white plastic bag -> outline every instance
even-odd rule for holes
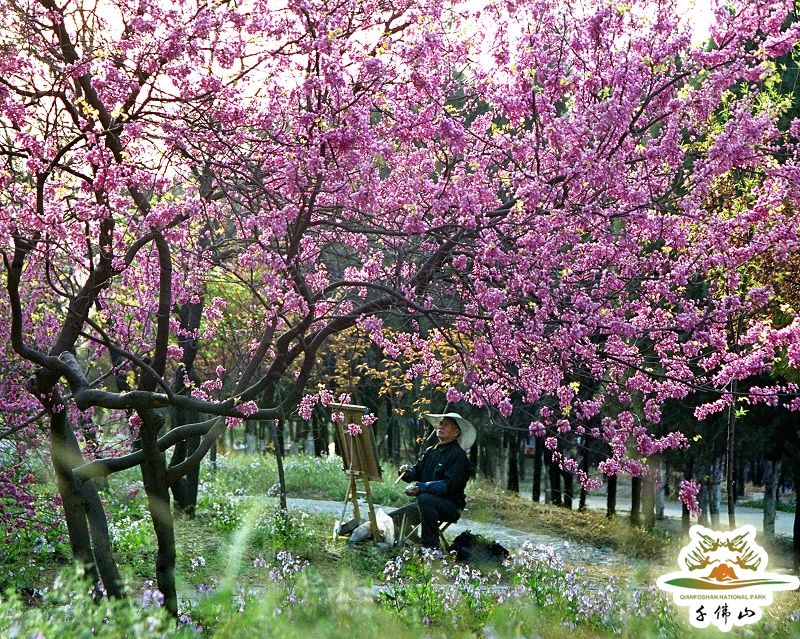
[[[370,522],[366,521],[355,529],[350,536],[349,543],[357,543],[369,539],[372,535]]]
[[[389,545],[394,545],[395,539],[394,521],[384,510],[379,508],[376,513],[376,520],[379,536]],[[355,529],[350,537],[350,543],[356,543],[371,538],[372,534],[370,522],[366,521]]]
[[[384,540],[389,546],[393,546],[395,542],[395,536],[394,521],[384,510],[379,508],[376,514],[376,518],[378,529]]]

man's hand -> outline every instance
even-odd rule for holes
[[[407,464],[403,464],[399,469],[399,474],[401,478],[405,478],[406,475],[410,469],[410,466]]]
[[[405,489],[405,494],[409,496],[417,496],[420,492],[420,488],[416,485],[412,485],[414,486],[410,486]]]

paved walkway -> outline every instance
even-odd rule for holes
[[[763,509],[737,506],[735,512],[736,527],[748,524],[752,524],[759,533],[763,532]],[[775,531],[776,535],[793,537],[794,513],[776,512]],[[666,502],[664,512],[666,518],[679,520],[683,517],[681,504],[674,502]],[[590,496],[587,500],[587,505],[591,508],[606,512],[606,496]],[[630,499],[622,497],[617,499],[617,514],[630,515]],[[722,504],[718,529],[723,530],[728,528],[728,517],[726,504]],[[526,494],[525,498],[530,499],[530,495]],[[696,518],[693,518],[693,523],[696,523]],[[573,503],[577,504],[577,498]]]
[[[573,542],[554,536],[522,531],[496,524],[490,524],[462,518],[459,522],[448,527],[448,536],[467,530],[498,542],[509,550],[518,550],[527,540],[536,545],[551,546],[566,564],[603,566],[630,565],[633,560],[629,556],[619,553],[608,547],[599,547]],[[330,515],[333,520],[338,520],[342,513],[343,502],[294,498],[288,498],[287,505],[290,510],[299,510],[304,512]],[[736,525],[752,524],[760,533],[763,526],[763,509],[736,507]],[[776,518],[776,534],[791,537],[794,517],[793,513],[778,512]],[[681,522],[681,504],[667,503],[665,507],[665,515],[670,523]],[[791,557],[775,557],[771,558],[771,567],[791,571]],[[588,499],[589,508],[605,511],[606,501],[604,496],[593,496]],[[618,498],[617,513],[624,516],[629,513],[630,499]],[[727,529],[727,512],[720,515],[720,529]],[[270,503],[277,503],[277,498],[260,497]],[[381,508],[388,512],[394,508],[375,505],[376,509]],[[348,506],[348,517],[352,516],[351,506]],[[366,513],[366,505],[362,505],[363,512]]]

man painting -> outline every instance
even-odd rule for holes
[[[399,469],[401,477],[405,482],[415,482],[405,490],[406,494],[417,498],[416,502],[388,513],[395,522],[396,528],[405,527],[404,533],[421,522],[420,545],[430,548],[439,548],[439,526],[441,522],[456,522],[465,506],[464,490],[471,473],[471,465],[465,452],[475,441],[475,428],[457,413],[448,413],[443,415],[427,415],[427,420],[436,425],[437,444],[428,448],[415,466],[404,465]]]

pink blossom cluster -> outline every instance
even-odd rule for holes
[[[362,421],[363,425],[372,427],[378,420],[377,416],[371,413],[367,413],[362,417]]]
[[[701,508],[698,502],[698,496],[700,489],[699,484],[694,481],[686,480],[682,480],[679,489],[679,499],[689,510],[692,514],[699,515],[701,512]]]
[[[348,436],[354,437],[362,434],[363,430],[361,425],[351,422],[346,426],[345,431]]]
[[[10,540],[16,530],[25,530],[35,517],[35,500],[32,490],[33,485],[36,480],[35,476],[21,464],[17,463],[0,466],[0,502],[3,506],[0,510],[0,530],[4,531],[6,541]]]
[[[246,417],[250,416],[254,414],[259,410],[258,406],[255,401],[250,400],[241,404],[237,406],[237,411],[242,415]]]
[[[314,407],[318,404],[322,406],[327,406],[333,402],[334,396],[332,391],[321,386],[316,393],[304,395],[299,404],[298,409],[298,414],[305,420],[310,420]],[[339,400],[340,403],[349,403],[350,399],[349,395],[341,394]]]

